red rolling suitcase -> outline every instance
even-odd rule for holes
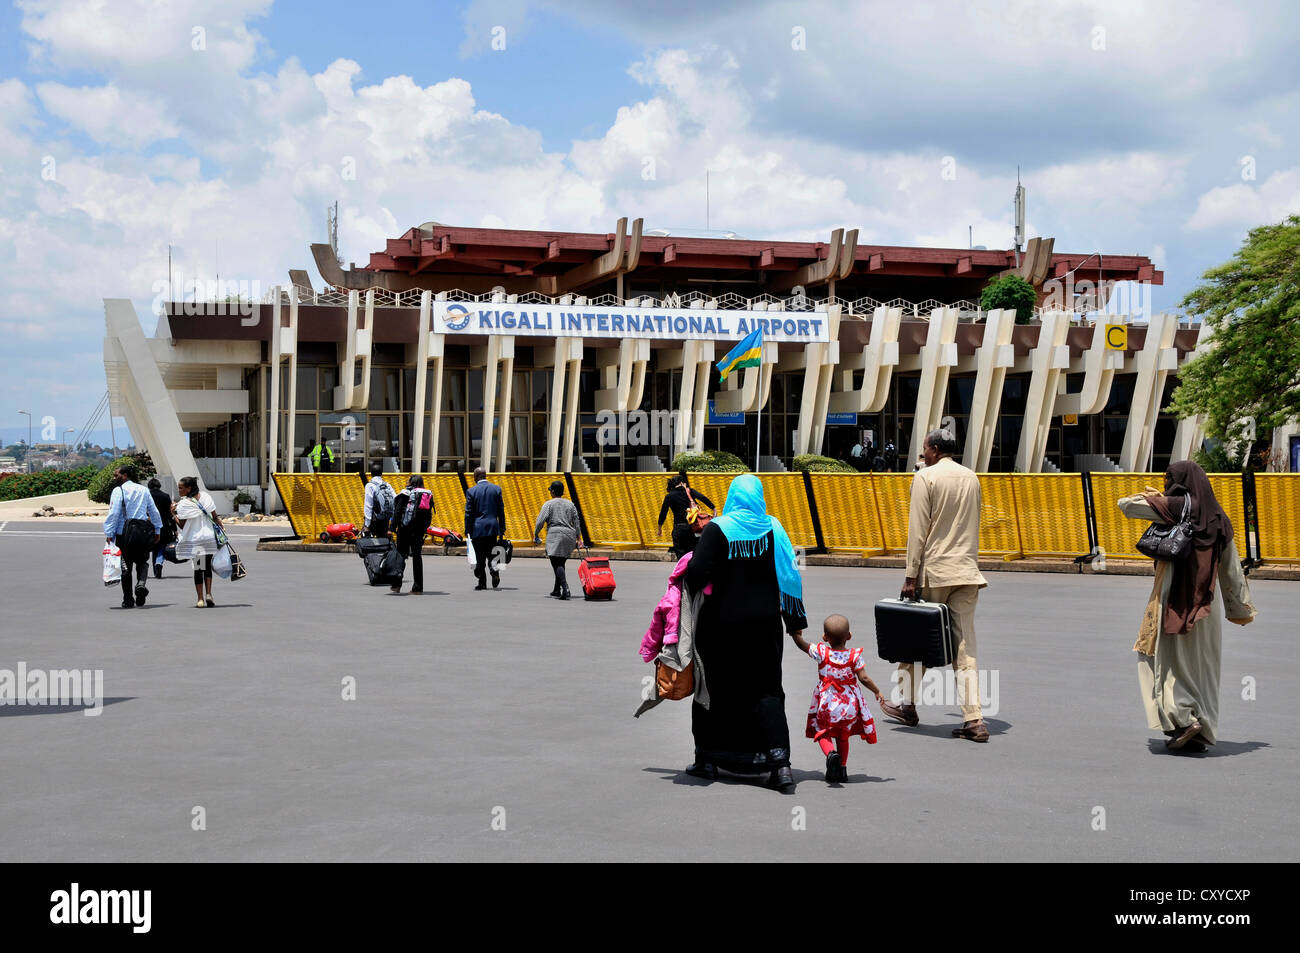
[[[584,592],[584,600],[611,600],[616,586],[613,573],[607,558],[588,557],[582,560],[578,569],[578,576]]]

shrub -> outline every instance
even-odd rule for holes
[[[792,470],[800,472],[858,473],[856,469],[845,462],[816,454],[804,454],[793,457]]]
[[[110,502],[113,485],[113,472],[122,465],[133,464],[138,468],[140,481],[144,483],[151,477],[156,475],[156,470],[148,453],[138,452],[124,455],[106,465],[95,474],[86,488],[91,501],[104,504]]]
[[[28,474],[8,474],[0,483],[0,500],[9,501],[44,495],[71,492],[86,489],[96,474],[96,468],[91,465],[70,471],[46,469]]]
[[[985,311],[997,309],[1014,309],[1016,313],[1016,324],[1029,324],[1037,301],[1037,294],[1031,283],[1016,275],[1005,275],[991,281],[984,289],[981,295],[980,306]]]
[[[750,472],[750,470],[740,458],[728,452],[710,450],[701,454],[681,453],[673,461],[671,469],[675,471],[700,472]]]

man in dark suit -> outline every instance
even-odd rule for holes
[[[475,557],[474,573],[477,580],[476,591],[486,589],[486,570],[490,569],[493,589],[499,588],[500,574],[489,562],[492,551],[498,540],[505,533],[505,514],[501,488],[487,481],[484,469],[480,467],[474,470],[475,485],[466,492],[465,535],[470,541]]]
[[[175,525],[171,510],[171,496],[163,491],[161,482],[155,477],[148,481],[147,487],[163,521],[163,527],[154,549],[153,569],[155,578],[161,578],[166,546],[175,541]]]

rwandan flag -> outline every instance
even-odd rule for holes
[[[719,361],[717,365],[721,380],[725,381],[728,375],[735,369],[759,366],[761,362],[762,342],[762,331],[761,326],[741,341]]]

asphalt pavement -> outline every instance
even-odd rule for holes
[[[476,592],[465,557],[425,557],[425,594],[396,596],[369,586],[354,555],[257,552],[252,526],[232,534],[250,573],[238,584],[217,580],[214,609],[197,610],[188,571],[169,564],[143,609],[125,610],[100,581],[102,539],[92,525],[31,521],[0,525],[0,670],[102,669],[104,704],[96,716],[77,706],[0,706],[0,856],[10,861],[713,860],[1006,861],[1296,861],[1300,761],[1285,711],[1300,672],[1296,639],[1300,583],[1258,580],[1253,587],[1260,618],[1248,627],[1225,626],[1219,741],[1206,755],[1171,755],[1145,723],[1131,648],[1151,579],[1100,575],[992,574],[977,611],[978,660],[997,703],[987,746],[950,737],[961,716],[954,705],[925,706],[918,729],[894,725],[876,711],[880,742],[852,745],[849,784],[826,785],[821,753],[802,733],[816,666],[790,649],[783,663],[797,792],[787,797],[740,779],[707,783],[681,773],[693,757],[688,703],[667,703],[633,720],[650,667],[639,661],[638,644],[666,582],[669,563],[613,562],[619,588],[613,603],[550,600],[551,571],[544,560],[519,559],[507,568],[500,591]],[[811,566],[803,574],[810,619],[846,613],[876,681],[885,687],[892,666],[875,658],[871,604],[899,591],[901,571]]]

